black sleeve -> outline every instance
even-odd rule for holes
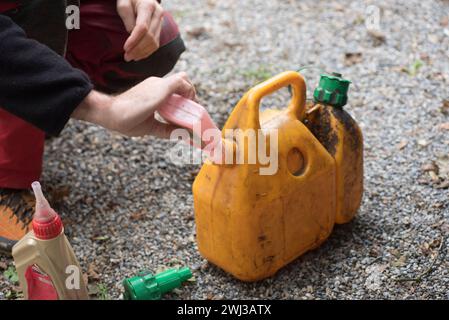
[[[0,107],[32,124],[51,135],[56,135],[64,128],[74,110],[94,87],[85,73],[73,67],[60,56],[46,46],[26,37],[25,32],[8,17],[0,14]]]

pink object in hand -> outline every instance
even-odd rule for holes
[[[212,136],[221,136],[221,133],[205,108],[199,104],[193,101],[179,95],[173,94],[168,100],[164,106],[158,109],[158,113],[166,120],[171,123],[182,127],[199,136],[199,144],[195,140],[185,141],[207,153],[211,159],[218,158],[214,160],[220,161],[221,155],[215,155],[217,147],[222,146],[222,141],[220,137],[217,142],[214,138],[213,142],[209,142],[209,138],[211,137],[211,132],[209,132],[207,141],[205,141],[205,131],[210,129],[218,131],[212,134]],[[203,142],[208,145],[203,149]],[[214,152],[214,156],[210,155]]]

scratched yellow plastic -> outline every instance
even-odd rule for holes
[[[271,276],[281,268],[307,251],[319,246],[331,233],[335,221],[336,207],[336,168],[334,159],[317,139],[301,121],[304,117],[306,90],[303,77],[297,72],[285,72],[251,89],[239,102],[225,125],[224,129],[262,129],[267,138],[274,130],[278,130],[278,169],[275,175],[259,175],[260,164],[217,165],[209,162],[205,163],[194,182],[193,189],[198,248],[201,254],[207,259],[239,279],[246,281],[255,281]],[[262,98],[288,85],[293,87],[293,96],[289,106],[277,112],[273,109],[262,112],[259,120],[259,105]],[[247,148],[247,144],[239,140],[236,148]]]

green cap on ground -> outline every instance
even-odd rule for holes
[[[337,107],[341,107],[345,105],[348,99],[347,95],[349,87],[351,81],[342,78],[342,75],[338,73],[332,73],[331,75],[323,74],[321,75],[318,87],[314,90],[314,102],[321,103]]]
[[[180,269],[170,269],[155,275],[154,275],[147,271],[140,272],[137,276],[123,280],[123,284],[125,289],[124,299],[129,300],[157,300],[161,299],[162,295],[173,290],[181,286],[183,282],[191,278],[192,274],[189,268],[185,267]]]

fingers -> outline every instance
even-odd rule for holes
[[[136,22],[134,8],[131,1],[127,0],[117,0],[117,11],[123,22],[127,31],[127,32],[132,33],[130,32],[134,29]]]
[[[154,36],[151,34],[146,34],[134,48],[128,52],[125,52],[125,60],[128,61],[134,60],[135,61],[139,61],[146,58],[153,53],[159,48],[159,36]],[[160,35],[160,29],[159,32]]]
[[[163,19],[163,8],[155,1],[143,1],[138,3],[136,10],[137,17],[136,18],[135,27],[130,36],[125,43],[124,47],[125,53],[125,60],[129,61],[133,60],[138,61],[148,57],[152,53],[157,50],[159,46],[159,42]]]
[[[129,131],[124,133],[128,136],[134,137],[138,137],[150,135],[163,139],[170,139],[171,134],[174,130],[179,129],[179,127],[171,124],[163,123],[157,120],[152,116],[151,116],[136,127]]]
[[[150,129],[150,134],[153,136],[163,139],[169,139],[173,131],[180,128],[180,127],[170,124],[163,123],[154,119],[153,119],[151,128]]]
[[[167,78],[166,78],[169,83],[169,88],[170,94],[178,94],[184,97],[192,100],[196,100],[196,91],[194,86],[191,82],[186,73],[182,72],[173,75]]]
[[[149,28],[149,33],[153,35],[158,41],[159,43],[160,33],[162,28],[163,20],[164,17],[163,14],[164,11],[161,6],[157,5],[155,10],[151,19],[150,25]]]
[[[139,5],[135,8],[136,18],[135,28],[133,29],[131,34],[125,43],[124,48],[125,52],[126,51],[132,50],[139,42],[149,31],[149,26],[153,13],[156,7],[146,2]]]
[[[133,136],[141,136],[151,134],[163,138],[169,137],[171,131],[177,127],[162,123],[154,119],[154,112],[163,105],[172,94],[178,94],[189,99],[195,100],[196,96],[195,88],[185,73],[180,73],[164,78],[150,77],[127,91],[115,97],[110,103],[105,103],[109,106],[107,116],[109,125],[105,126],[108,128],[126,135]]]

